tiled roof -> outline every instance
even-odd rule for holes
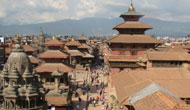
[[[73,40],[68,42],[64,45],[69,46],[77,46],[77,47],[81,45],[78,41]]]
[[[155,93],[156,92],[162,92],[166,93],[171,96],[176,97],[174,98],[180,99],[180,98],[169,91],[158,84],[153,82],[154,83],[152,83],[143,89],[131,96],[130,96],[128,100],[130,104],[133,104],[142,99],[150,95]]]
[[[155,61],[161,61],[159,60],[164,61],[190,61],[190,54],[189,54],[186,52],[178,52],[164,51],[147,51],[147,56],[148,60]]]
[[[141,81],[139,80],[154,79],[190,79],[190,77],[189,70],[188,70],[184,68],[152,68],[148,70],[140,70],[130,71],[129,73],[134,77],[135,77],[136,80]]]
[[[87,40],[89,39],[85,36],[83,35],[77,38],[79,39],[76,40]]]
[[[123,29],[121,28],[127,29],[125,28],[134,29],[152,29],[152,27],[146,24],[145,24],[138,22],[126,22],[122,23],[114,27],[113,29]]]
[[[59,69],[59,71],[67,73],[68,72],[72,72],[73,68],[68,66],[61,63],[45,63],[43,64],[42,64],[35,68],[36,72],[41,73],[52,73],[58,69]]]
[[[29,45],[23,45],[24,51],[27,52],[34,52],[36,50],[34,48]]]
[[[58,59],[62,58],[60,59],[65,59],[69,56],[68,55],[64,53],[59,50],[48,50],[44,52],[39,55],[38,58],[43,58],[41,59],[46,58],[50,58],[48,59],[55,58],[60,58]]]
[[[12,48],[10,47],[6,47],[5,49],[5,53],[8,54],[10,54],[12,52]]]
[[[131,85],[135,83],[136,83],[136,79],[131,76],[130,74],[126,74],[126,72],[124,71],[119,73],[118,73],[112,76],[111,76],[113,84],[115,88],[117,96],[119,102],[121,103],[124,98],[126,97],[126,93],[124,91],[124,87],[127,85]]]
[[[70,55],[71,56],[83,56],[85,55],[81,52],[77,50],[68,50],[68,52]]]
[[[190,91],[190,90],[185,90],[190,88],[187,87],[183,85],[188,83],[189,82],[190,84],[190,75],[188,70],[181,68],[182,69],[172,68],[153,68],[155,69],[143,70],[135,70],[127,72],[125,71],[116,74],[111,77],[115,88],[118,99],[119,102],[122,103],[126,104],[125,100],[128,96],[129,97],[147,86],[154,81],[163,87],[170,91],[176,95],[180,97],[190,97],[190,93],[187,92]],[[181,93],[179,88],[183,88]],[[170,83],[168,82],[172,80],[174,82]],[[160,81],[162,82],[159,82]],[[188,82],[185,82],[186,81]],[[175,86],[177,87],[174,87]]]
[[[190,96],[190,89],[188,85],[190,83],[190,79],[168,79],[166,80],[152,80],[155,82],[165,88],[170,91],[176,95],[181,98],[189,98]]]
[[[183,47],[186,49],[190,49],[190,44],[186,45]]]
[[[147,87],[149,85],[153,82],[157,83],[158,84],[164,88],[171,92],[177,96],[181,98],[186,98],[190,97],[190,89],[187,84],[190,83],[190,79],[162,79],[164,80],[160,79],[157,79],[153,80],[147,80],[138,82],[124,87],[123,90],[124,93],[122,93],[124,95],[120,96],[121,93],[118,91],[117,96],[118,96],[122,97],[120,98],[120,102],[125,105],[125,104],[129,104],[128,100],[127,99],[131,96]]]
[[[117,35],[105,41],[108,43],[135,43],[139,44],[143,43],[154,44],[161,44],[162,42],[158,40],[156,40],[156,39],[152,37],[147,35],[143,35],[133,34],[134,35],[128,34],[121,34]]]
[[[167,51],[171,51],[184,52],[188,52],[188,50],[183,46],[179,44],[174,44],[176,45],[170,46],[170,49],[169,47]]]
[[[91,47],[86,44],[82,44],[77,48],[86,49],[90,49]]]
[[[39,62],[39,59],[38,59],[33,56],[29,56],[30,62],[33,64],[39,64],[40,60]]]
[[[187,106],[187,104],[183,102],[183,101],[172,96],[164,92],[162,92],[158,91],[134,103],[133,105],[135,109],[136,110],[177,110],[177,108],[183,106],[181,107],[186,106]]]
[[[44,44],[44,46],[58,46],[62,47],[64,45],[63,42],[60,41],[56,39],[51,39],[53,40],[46,41]]]

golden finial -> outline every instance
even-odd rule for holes
[[[131,0],[131,4],[128,10],[130,12],[134,12],[135,10],[135,8],[133,6],[133,1]]]
[[[21,37],[21,33],[19,32],[17,36],[18,39],[22,38]]]
[[[56,36],[54,34],[52,38],[54,41],[56,38]]]
[[[72,38],[71,41],[74,41],[74,38]]]

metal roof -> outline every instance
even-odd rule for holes
[[[134,11],[132,12],[127,12],[120,15],[122,16],[145,16],[142,14],[138,13]]]
[[[160,91],[168,94],[178,99],[181,99],[166,89],[162,87],[156,83],[153,83],[151,84],[147,87],[140,91],[130,97],[129,98],[128,100],[130,104],[133,104],[139,100],[140,100],[158,91]]]

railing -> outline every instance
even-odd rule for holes
[[[112,51],[146,51],[147,49],[134,48],[111,48]]]
[[[115,68],[120,67],[127,67],[134,68],[139,67],[139,65],[135,63],[112,63],[109,65],[113,68],[114,66]]]

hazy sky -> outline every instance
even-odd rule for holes
[[[120,14],[125,12],[127,11],[129,6],[130,0],[0,0],[0,23],[3,24],[29,24],[47,22],[55,21],[65,19],[78,19],[90,17],[103,17],[110,18],[119,17]],[[136,9],[136,11],[146,15],[145,17],[151,18],[155,18],[163,20],[181,21],[185,21],[190,22],[190,0],[133,0],[133,3]]]

